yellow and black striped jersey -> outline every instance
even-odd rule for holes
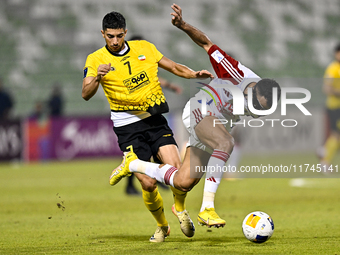
[[[340,62],[336,61],[334,61],[328,66],[325,72],[324,78],[331,78],[332,80],[331,86],[332,86],[336,89],[340,89]],[[340,97],[332,95],[331,95],[327,97],[326,105],[328,109],[339,109],[340,107]]]
[[[158,70],[158,63],[163,56],[156,48],[153,44],[143,40],[126,42],[127,49],[124,54],[120,55],[109,51],[106,46],[96,51],[88,56],[84,68],[84,77],[96,77],[99,65],[111,63],[111,71],[104,76],[101,81],[102,86],[109,103],[112,111],[147,111],[152,114],[166,112],[169,110],[157,76]]]

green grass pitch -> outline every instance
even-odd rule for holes
[[[171,213],[172,197],[171,192],[159,189],[164,199],[165,213],[171,227],[171,234],[164,243],[151,243],[147,241],[156,229],[155,221],[144,205],[142,197],[133,197],[125,195],[124,191],[126,180],[122,180],[117,186],[111,187],[107,181],[111,171],[121,160],[93,160],[66,162],[56,162],[33,164],[0,164],[0,254],[340,254],[340,178],[306,179],[297,186],[290,185],[294,179],[282,178],[256,178],[231,181],[223,180],[219,188],[215,202],[217,213],[228,222],[226,227],[219,229],[208,229],[197,225],[196,217],[200,207],[203,190],[203,180],[187,195],[187,208],[196,226],[196,234],[191,240],[182,234],[176,217]],[[275,232],[270,240],[262,244],[251,243],[243,236],[241,225],[244,217],[249,213],[257,210],[264,211],[272,217],[275,225]],[[312,155],[286,155],[285,162],[317,162]],[[250,165],[255,162],[268,162],[275,159],[257,157],[244,157],[241,164]],[[139,186],[136,179],[135,184]]]

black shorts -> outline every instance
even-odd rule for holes
[[[167,121],[163,115],[157,114],[134,123],[120,127],[112,127],[117,136],[120,149],[127,152],[126,147],[132,145],[135,152],[139,159],[147,161],[153,156],[155,160],[158,152],[159,148],[165,145],[173,144],[177,146],[176,142],[173,136],[173,132],[168,125]]]
[[[340,109],[330,110],[332,109],[327,109],[327,112],[329,120],[331,130],[334,131],[340,132]]]

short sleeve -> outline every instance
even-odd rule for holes
[[[96,77],[97,75],[97,68],[94,61],[93,56],[91,53],[87,58],[85,64],[85,66],[83,70],[84,73],[83,78],[90,77]]]
[[[158,62],[163,58],[163,54],[160,52],[158,50],[155,45],[149,42],[148,41],[149,46],[155,57],[156,62]]]
[[[324,76],[324,78],[333,78],[337,77],[337,73],[338,69],[334,67],[336,66],[333,63],[329,65],[326,70]]]

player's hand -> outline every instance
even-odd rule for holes
[[[195,72],[196,78],[201,79],[206,79],[208,78],[212,79],[214,78],[213,73],[212,75],[209,71],[205,70],[203,70]]]
[[[175,26],[179,28],[185,23],[182,18],[182,10],[180,6],[176,4],[174,4],[170,7],[175,11],[170,14],[174,17],[172,17],[172,24]]]
[[[111,69],[111,63],[107,64],[103,64],[99,65],[98,69],[97,70],[97,77],[100,81]]]

